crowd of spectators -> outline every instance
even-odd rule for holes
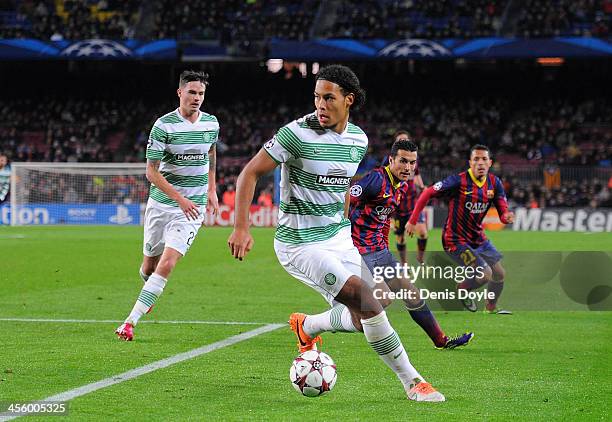
[[[275,0],[262,1],[228,0],[222,0],[213,2],[186,0],[161,0],[157,5],[157,10],[155,14],[156,38],[202,39],[212,39],[219,40],[224,44],[229,44],[236,41],[245,42],[261,40],[265,38],[276,37],[295,40],[304,40],[309,38],[309,33],[321,0],[291,0],[287,1]]]
[[[35,0],[29,1],[1,0],[0,5],[0,38],[32,38],[55,41],[68,40],[82,40],[94,38],[127,39],[134,37],[134,28],[139,19],[139,10],[142,0]]]
[[[332,30],[327,33],[327,37],[340,37],[366,39],[371,38],[412,38],[416,37],[431,38],[461,38],[494,36],[501,27],[502,17],[507,0],[448,0],[426,1],[404,0],[371,0],[367,1],[351,0],[343,0]]]
[[[0,126],[0,137],[2,149],[9,151],[12,159],[16,161],[85,162],[107,162],[116,159],[113,155],[126,136],[133,133],[132,128],[142,124],[142,120],[146,113],[145,104],[140,101],[125,101],[94,99],[59,99],[48,97],[37,100],[23,99],[3,100],[0,104],[1,121]],[[144,158],[144,148],[139,148],[133,151],[134,157],[129,154],[121,156],[129,162]],[[138,140],[139,144],[146,145],[146,139],[141,136]]]
[[[610,118],[612,105],[608,100],[603,99],[575,102],[565,99],[540,100],[531,104],[518,104],[502,98],[491,99],[413,98],[407,103],[369,101],[367,113],[356,115],[356,121],[370,136],[375,153],[385,151],[393,133],[400,128],[409,128],[419,144],[424,167],[435,168],[456,168],[462,164],[471,145],[478,143],[487,144],[506,162],[516,165],[536,165],[552,162],[568,165],[612,166],[612,131]]]
[[[20,199],[26,203],[73,203],[106,204],[139,204],[147,201],[150,186],[143,175],[110,175],[98,174],[98,175],[58,172],[53,169],[42,169],[40,170],[31,170],[22,176],[28,179],[23,181],[29,187],[25,197]]]
[[[528,0],[520,11],[517,23],[516,33],[518,36],[531,37],[579,36],[605,37],[609,35],[612,21],[612,0]]]
[[[547,186],[539,182],[526,182],[516,178],[505,179],[505,186],[511,207],[523,206],[529,208],[564,207],[583,207],[596,208],[601,207],[612,208],[612,175],[608,180],[593,178],[587,178],[579,180],[567,180],[555,186]]]
[[[383,38],[463,38],[511,35],[530,37],[549,37],[562,35],[605,37],[609,35],[612,16],[612,0],[528,0],[519,8],[507,8],[509,0],[341,0],[324,4],[319,0],[221,0],[215,1],[193,0],[156,0],[153,12],[142,16],[140,9],[143,0],[0,0],[0,38],[32,38],[58,40],[74,40],[94,38],[126,39],[134,37],[136,25],[143,19],[151,20],[153,38],[170,38],[220,41],[224,46],[233,43],[249,43],[274,37],[295,40],[311,39],[315,23],[322,19],[321,15],[329,15],[332,19],[323,23],[319,36],[360,39]],[[503,26],[506,21],[516,24]]]
[[[521,107],[509,100],[480,98],[414,98],[408,103],[386,101],[382,104],[371,98],[366,109],[355,114],[353,121],[365,130],[370,140],[369,152],[362,164],[361,171],[365,171],[381,163],[388,151],[394,132],[401,128],[408,129],[419,146],[421,167],[433,175],[464,168],[470,145],[481,143],[489,145],[494,153],[495,171],[502,174],[511,168],[532,169],[527,178],[512,178],[514,189],[509,190],[513,199],[522,204],[537,202],[538,206],[553,206],[563,203],[587,204],[600,193],[598,181],[574,186],[565,178],[560,186],[538,191],[537,186],[542,184],[542,170],[546,165],[612,168],[612,104],[604,98],[575,102],[564,99],[543,99]],[[146,103],[141,100],[122,101],[106,100],[70,100],[61,102],[51,99],[35,101],[21,99],[1,102],[0,143],[2,151],[13,161],[86,162],[143,162],[149,130],[156,117],[174,108],[174,103]],[[218,173],[220,195],[235,185],[236,177],[246,162],[283,124],[310,111],[308,107],[274,102],[274,107],[262,100],[244,101],[222,107],[210,103],[205,107],[218,117],[221,126]],[[606,198],[600,195],[597,203],[605,202]]]

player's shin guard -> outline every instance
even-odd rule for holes
[[[420,264],[424,262],[424,255],[426,248],[428,238],[420,238],[418,239],[417,240],[417,260]]]
[[[407,391],[419,380],[424,380],[418,372],[412,365],[398,335],[390,324],[384,311],[379,314],[371,318],[361,320],[365,336],[370,345],[387,365],[391,368],[398,377]]]
[[[129,322],[133,325],[137,324],[139,319],[153,306],[158,298],[162,293],[166,284],[167,280],[156,273],[153,273],[144,285],[132,310],[125,322]]]
[[[442,347],[445,345],[447,338],[445,334],[439,325],[435,317],[424,300],[420,302],[422,303],[412,309],[406,305],[406,308],[412,318],[427,334],[433,342],[436,347]]]
[[[494,299],[486,299],[486,309],[490,311],[495,310],[497,305],[497,302],[502,292],[504,285],[503,279],[502,281],[490,281],[487,286],[488,291],[494,293]]]
[[[320,314],[312,315],[308,315],[305,320],[303,326],[304,331],[310,336],[313,337],[323,332],[358,332],[357,328],[354,326],[349,309],[345,305],[337,304],[327,311]]]

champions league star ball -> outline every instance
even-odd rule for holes
[[[336,366],[330,356],[322,352],[314,350],[311,350],[303,353],[294,360],[290,369],[290,379],[294,388],[303,395],[309,397],[315,397],[325,394],[333,388],[337,380]]]

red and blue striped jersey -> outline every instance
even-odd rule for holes
[[[410,217],[415,207],[418,196],[417,189],[413,179],[404,182],[405,186],[405,193],[401,197],[396,213],[397,217]]]
[[[409,218],[413,211],[417,201],[418,193],[416,185],[414,181],[414,177],[420,174],[418,162],[417,163],[414,172],[414,176],[410,179],[405,182],[407,185],[406,189],[406,193],[402,195],[400,203],[396,212],[396,216],[399,218]]]
[[[445,249],[453,251],[459,245],[468,245],[475,248],[483,244],[487,239],[482,226],[483,221],[491,205],[495,205],[500,217],[508,210],[508,206],[504,189],[501,180],[490,172],[483,181],[479,182],[472,174],[471,169],[459,174],[450,176],[443,180],[433,185],[431,197],[444,197],[448,199],[448,215],[442,232],[442,242]]]
[[[349,216],[352,226],[352,236],[353,242],[361,254],[383,250],[388,248],[388,236],[390,228],[390,216],[395,212],[402,197],[406,193],[407,184],[395,179],[387,166],[377,168],[371,171],[353,185],[350,190],[350,207]]]
[[[459,245],[466,245],[476,248],[483,244],[487,239],[482,226],[483,221],[491,205],[495,206],[502,223],[508,224],[508,205],[503,185],[500,179],[494,175],[489,173],[482,181],[478,181],[470,170],[459,174],[450,176],[443,180],[424,190],[419,197],[409,221],[410,224],[416,224],[418,216],[432,197],[441,197],[447,199],[449,206],[448,215],[442,233],[442,241],[445,251],[455,251]]]

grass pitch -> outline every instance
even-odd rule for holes
[[[295,393],[288,380],[290,362],[296,355],[294,336],[286,327],[71,400],[68,420],[297,420],[306,418],[353,420],[533,419],[600,420],[610,419],[612,312],[519,312],[511,316],[493,316],[463,312],[435,312],[447,334],[472,330],[477,334],[472,344],[462,350],[436,351],[424,333],[399,306],[388,313],[416,368],[448,397],[446,403],[426,404],[407,401],[399,382],[358,334],[324,334],[323,350],[330,354],[338,366],[338,382],[331,394],[310,400]],[[129,312],[142,284],[138,276],[142,231],[141,227],[0,227],[0,318],[120,320]],[[133,343],[118,342],[113,333],[118,323],[30,322],[0,321],[0,402],[25,402],[42,399],[253,329],[258,325],[139,324]],[[225,244],[230,229],[214,228],[202,230],[186,258],[179,263],[153,313],[142,320],[183,320],[276,323],[285,321],[293,311],[319,312],[327,306],[320,296],[286,274],[277,261],[272,248],[273,229],[254,229],[255,248],[243,263],[232,260]],[[489,234],[500,251],[609,250],[609,234],[503,232]],[[439,231],[432,232],[428,250],[440,250]]]

